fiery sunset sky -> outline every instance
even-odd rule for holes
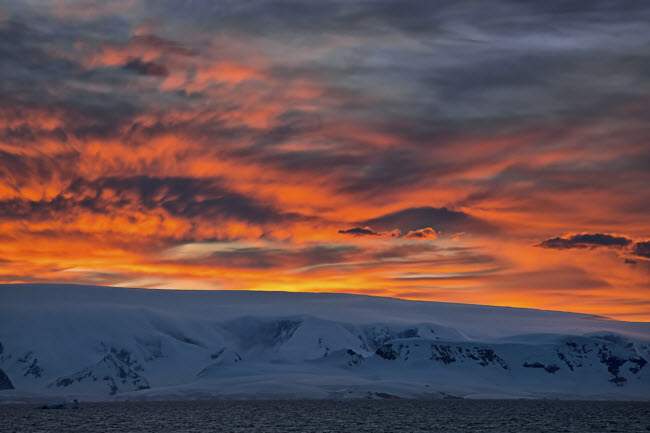
[[[338,1],[152,0],[86,1],[0,0],[0,282],[56,282],[186,289],[240,289],[343,292],[428,300],[577,311],[628,320],[650,319],[650,1]]]

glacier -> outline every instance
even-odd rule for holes
[[[162,290],[52,284],[0,284],[0,402],[39,401],[49,398],[77,398],[81,401],[223,398],[525,398],[650,400],[650,323],[623,322],[584,314],[516,308],[404,300],[348,294],[233,291]]]

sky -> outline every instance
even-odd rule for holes
[[[0,0],[0,283],[47,282],[183,289],[241,289],[355,293],[413,299],[574,311],[626,320],[650,322],[650,1],[432,1],[118,0],[109,2],[85,0]]]

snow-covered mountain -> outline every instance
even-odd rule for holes
[[[507,397],[637,399],[650,400],[650,323],[617,322],[580,314],[526,309],[411,301],[353,295],[264,292],[145,290],[90,286],[30,285],[0,285],[0,401],[39,399],[58,396],[85,400],[223,397],[311,397],[334,398],[365,397]]]

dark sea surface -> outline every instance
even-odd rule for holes
[[[621,432],[625,433],[650,432],[650,403],[632,402],[598,402],[530,400],[355,400],[348,402],[313,400],[256,400],[250,401],[215,400],[209,401],[157,402],[82,403],[79,410],[35,410],[33,405],[0,405],[0,432],[281,432],[591,432]]]

